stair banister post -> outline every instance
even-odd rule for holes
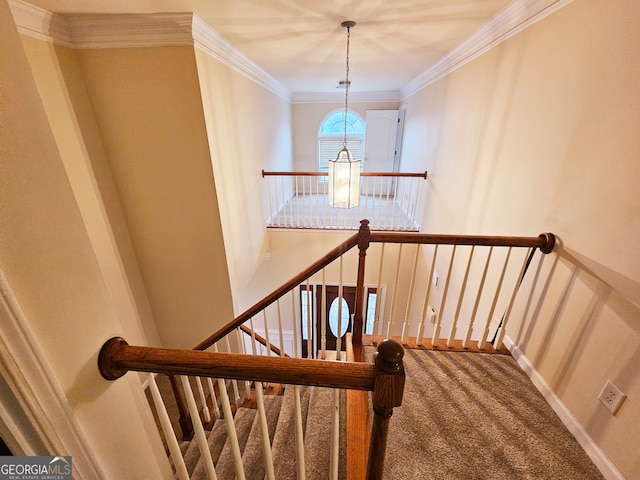
[[[367,468],[367,480],[377,480],[382,478],[389,422],[393,412],[393,408],[401,405],[402,401],[405,379],[405,374],[402,360],[404,353],[402,346],[397,342],[391,339],[385,339],[378,346],[378,352],[374,355],[375,375],[374,389],[372,393],[372,399],[374,415],[372,430],[370,440],[369,454]]]
[[[369,220],[364,219],[360,221],[360,227],[358,233],[358,243],[359,253],[358,268],[356,288],[356,292],[355,309],[353,321],[353,343],[357,350],[361,352],[362,342],[362,336],[364,328],[363,316],[364,296],[364,280],[366,252],[370,244],[370,235]],[[362,361],[362,358],[356,358],[356,361]]]

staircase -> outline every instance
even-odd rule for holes
[[[185,395],[176,395],[182,418],[191,417],[195,435],[189,446],[181,452],[153,376],[148,379],[178,478],[298,479],[337,478],[377,480],[384,478],[421,478],[431,467],[422,465],[421,441],[431,446],[444,446],[444,458],[457,449],[456,434],[445,431],[450,443],[435,437],[433,427],[416,435],[417,441],[406,443],[404,434],[410,430],[390,422],[395,407],[403,406],[402,412],[407,412],[410,426],[417,415],[431,410],[432,405],[413,401],[411,407],[402,404],[405,381],[402,346],[434,349],[446,354],[463,351],[499,357],[512,309],[521,282],[536,250],[548,255],[554,248],[553,234],[542,234],[537,237],[501,237],[372,232],[364,219],[358,232],[189,351],[129,345],[123,338],[115,337],[103,344],[97,364],[104,379],[115,380],[131,370],[179,376]],[[325,315],[321,309],[306,317],[308,338],[300,329],[301,293],[310,291],[310,283],[318,297],[326,292],[325,274],[338,280],[338,296],[342,296],[343,264],[357,266],[354,308],[345,338],[346,361],[329,361]],[[187,376],[217,379],[224,420],[216,420],[205,433]],[[233,416],[224,381],[254,383],[259,404],[269,415],[241,405]],[[374,362],[365,361],[364,336],[379,342]],[[262,383],[285,385],[283,397],[262,395]],[[385,472],[418,464],[413,473],[388,476]],[[375,285],[375,309],[365,305],[367,289]],[[445,280],[442,289],[434,288],[435,266]],[[429,389],[432,381],[411,379],[412,386]],[[300,358],[303,343],[317,359]],[[292,328],[290,348],[286,348],[284,328]],[[453,394],[433,400],[445,406],[453,398]],[[264,325],[264,338],[253,327],[258,321]],[[207,404],[201,384],[194,391]],[[453,415],[451,424],[465,424]],[[337,331],[341,333],[341,317],[338,313]],[[464,453],[461,457],[467,464],[472,457]],[[203,416],[208,424],[209,411],[204,409]],[[528,455],[516,451],[520,460]],[[457,390],[467,391],[464,382]],[[472,421],[483,427],[481,418]],[[431,339],[423,335],[431,329]]]
[[[300,387],[299,391],[303,425],[305,478],[311,480],[327,479],[329,470],[332,432],[333,389],[314,387]],[[297,478],[295,451],[295,387],[291,385],[284,387],[284,395],[264,395],[265,412],[268,423],[268,434],[271,443],[275,478],[285,480]],[[261,438],[262,434],[257,409],[240,406],[233,417],[240,449],[245,477],[249,479],[265,479],[265,464]],[[207,434],[208,444],[218,479],[235,479],[234,459],[224,419],[217,419]],[[197,442],[184,442],[184,459],[191,480],[207,479],[206,472]],[[345,463],[345,435],[342,427],[340,452],[343,452],[338,466],[339,478],[346,478]],[[345,395],[341,391],[340,400],[344,405]],[[340,409],[344,417],[344,406]],[[339,423],[344,427],[344,420]]]

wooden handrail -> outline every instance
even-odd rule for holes
[[[416,173],[408,172],[361,172],[359,176],[366,177],[406,177],[427,178],[427,171]],[[328,176],[328,172],[302,171],[303,172],[280,171],[268,171],[262,170],[262,176],[314,176],[319,177]]]
[[[308,278],[322,269],[358,244],[358,234],[356,233],[340,244],[318,260],[256,304],[234,319],[234,320],[194,347],[194,350],[205,350],[219,340],[270,305],[301,283]]]
[[[289,357],[285,352],[284,356],[281,350],[281,349],[270,343],[268,343],[266,339],[258,334],[254,331],[242,324],[239,328],[240,328],[242,332],[248,335],[253,337],[259,343],[268,348],[278,356],[282,356]]]
[[[365,363],[355,363],[270,356],[261,356],[227,353],[206,352],[193,350],[170,349],[136,346],[130,346],[123,338],[115,337],[106,342],[101,349],[98,360],[99,371],[106,380],[115,380],[129,371],[152,372],[177,375],[184,375],[302,385],[373,391],[375,386],[374,365]]]
[[[462,245],[501,246],[526,247],[538,248],[544,253],[549,253],[553,250],[555,243],[555,236],[551,233],[542,233],[538,237],[498,236],[458,235],[427,234],[406,232],[402,233],[398,232],[389,232],[373,231],[370,235],[370,242],[383,243],[437,244]]]

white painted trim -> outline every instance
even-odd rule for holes
[[[574,0],[513,0],[494,17],[435,64],[406,85],[401,92],[402,100],[406,99],[420,90],[442,78],[530,26],[572,2]]]
[[[8,2],[17,27],[20,34],[72,48],[73,44],[70,30],[66,19],[61,15],[53,13],[36,6],[27,3],[21,0],[9,0]]]
[[[24,452],[35,452],[42,454],[40,445],[44,445],[52,455],[73,455],[74,478],[91,480],[107,478],[100,465],[66,398],[64,393],[48,363],[2,271],[0,271],[0,373],[9,386],[18,411],[3,419],[7,428],[11,430],[14,438]],[[13,414],[27,418],[36,438],[30,438],[21,432],[26,426],[14,421]]]
[[[196,15],[193,15],[192,28],[193,44],[199,49],[238,72],[255,83],[262,86],[289,102],[291,102],[292,95],[289,89],[222,38],[213,28]]]
[[[78,49],[134,48],[176,46],[193,46],[235,70],[245,77],[289,102],[292,95],[289,89],[222,38],[214,29],[193,13],[119,14],[73,14],[63,15],[49,12],[41,8],[33,6],[21,0],[8,0],[20,34]]]
[[[503,343],[510,351],[513,357],[522,369],[529,377],[533,383],[543,396],[584,450],[607,480],[625,480],[622,475],[584,428],[560,399],[553,391],[551,387],[537,370],[530,360],[508,336],[505,336]]]
[[[159,13],[151,15],[129,14],[74,14],[66,16],[72,36],[74,49],[84,49],[129,48],[175,46],[188,46],[193,45],[191,26],[194,14],[189,13]]]

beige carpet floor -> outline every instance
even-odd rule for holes
[[[475,479],[507,480],[520,479],[603,479],[599,471],[513,358],[505,355],[407,350],[405,356],[406,383],[403,406],[395,410],[390,422],[390,430],[384,475],[384,479],[430,479],[434,480]]]

